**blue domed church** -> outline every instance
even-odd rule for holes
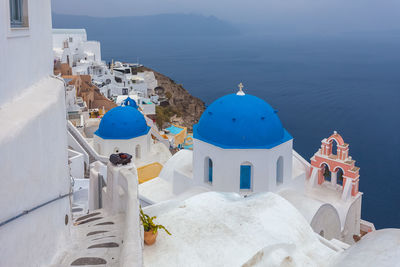
[[[101,121],[98,129],[94,134],[94,149],[100,154],[108,157],[110,154],[123,152],[131,154],[137,159],[139,159],[150,150],[151,137],[149,133],[150,128],[147,124],[143,114],[137,110],[137,105],[126,104],[123,106],[119,106],[112,109],[105,114]]]
[[[198,124],[194,126],[193,165],[193,176],[195,184],[205,186],[214,191],[236,192],[246,194],[254,192],[277,191],[281,186],[290,184],[292,172],[292,137],[284,128],[275,110],[267,103],[258,97],[246,94],[241,90],[237,93],[224,96],[218,99],[207,108],[201,117]]]
[[[361,206],[361,193],[354,196],[350,195],[352,183],[347,183],[347,188],[337,184],[335,179],[325,181],[320,179],[324,170],[319,163],[312,166],[293,149],[293,138],[283,126],[276,111],[270,105],[260,98],[243,93],[241,83],[239,93],[224,96],[213,102],[204,112],[199,120],[198,124],[193,126],[193,150],[181,150],[168,160],[158,178],[139,185],[139,197],[143,206],[159,203],[166,200],[185,199],[191,196],[209,191],[237,193],[244,197],[255,193],[272,192],[278,194],[290,203],[302,214],[315,232],[329,240],[333,238],[344,241],[350,245],[354,242],[353,237],[360,234]],[[338,157],[330,153],[332,144],[325,138],[321,148],[312,159],[314,163],[317,155],[319,162],[329,162]],[[345,163],[343,159],[339,159],[341,165]],[[214,205],[210,202],[203,205]],[[339,149],[347,149],[346,145]],[[337,136],[336,131],[332,138]],[[347,191],[347,197],[343,197]],[[349,160],[347,164],[353,163]]]

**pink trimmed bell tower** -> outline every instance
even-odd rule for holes
[[[311,177],[312,179],[314,174],[314,180],[320,185],[328,182],[335,186],[341,186],[343,191],[342,196],[343,199],[347,199],[350,195],[354,197],[359,193],[359,169],[361,168],[355,166],[355,162],[349,154],[349,146],[335,130],[334,133],[328,138],[324,138],[321,143],[321,148],[314,155],[311,159]],[[336,142],[337,146],[337,151],[333,151],[333,142]]]

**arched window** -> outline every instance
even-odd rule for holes
[[[204,178],[205,182],[212,184],[213,180],[213,161],[208,157],[205,158]]]
[[[322,171],[322,175],[323,175],[325,181],[331,181],[331,171],[329,170],[329,166],[327,164],[323,163],[321,167]]]
[[[276,185],[279,185],[283,183],[283,158],[284,157],[280,156],[277,161],[276,166]]]
[[[337,171],[337,184],[342,185],[343,185],[343,170],[340,168],[338,168]]]
[[[252,183],[251,185],[252,179],[252,165],[249,163],[245,163],[240,166],[240,189],[243,190],[251,190],[252,188]]]
[[[140,159],[141,157],[141,152],[140,145],[137,145],[135,148],[135,155],[136,159]]]
[[[336,155],[337,155],[337,141],[334,139],[332,139],[331,143],[332,151],[331,149],[331,154]]]

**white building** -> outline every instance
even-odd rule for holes
[[[155,77],[154,72],[150,71],[145,71],[143,72],[138,72],[137,75],[138,76],[144,79],[144,81],[147,85],[147,89],[150,91],[147,93],[151,94],[154,94],[154,89],[158,86],[158,82],[156,78]]]
[[[139,224],[137,192],[137,178],[134,171],[121,173],[116,169],[114,180],[123,185],[122,189],[110,186],[108,195],[104,195],[104,204],[108,207],[88,215],[93,220],[100,220],[91,224],[78,214],[87,213],[86,204],[77,203],[88,199],[88,179],[83,179],[84,167],[83,161],[84,155],[67,148],[66,94],[64,80],[52,75],[53,67],[51,20],[51,0],[0,0],[0,58],[9,64],[0,64],[0,180],[1,184],[0,193],[0,265],[9,267],[26,266],[74,266],[85,261],[90,263],[102,262],[108,266],[141,266],[141,256],[142,241]],[[119,245],[106,249],[97,247],[102,241],[92,240],[101,237],[89,235],[90,231],[100,228],[112,229],[116,237],[107,240]],[[112,226],[101,226],[110,220],[114,220]],[[118,199],[113,197],[118,190]],[[74,90],[69,88],[67,95]],[[69,101],[68,106],[76,104]],[[101,213],[101,217],[92,217]],[[73,189],[80,190],[73,193]],[[76,183],[73,187],[73,178]]]
[[[72,68],[72,75],[82,74],[104,74],[105,70],[105,65],[101,60],[101,52],[100,43],[97,41],[88,41],[86,31],[85,29],[53,29],[53,50],[55,62],[66,63]]]
[[[115,100],[116,105],[120,105],[126,101],[128,99],[134,100],[136,105],[139,107],[143,114],[147,116],[155,116],[156,112],[156,106],[152,101],[151,99],[142,97],[136,94],[132,94],[128,96],[124,95],[118,95],[116,99]]]
[[[102,155],[109,156],[112,154],[124,152],[132,155],[137,159],[139,159],[147,154],[150,149],[151,137],[149,133],[150,127],[148,126],[144,117],[136,108],[129,106],[119,106],[112,109],[105,114],[101,121],[98,129],[94,134],[94,147],[97,152]]]
[[[146,81],[147,80],[151,83],[150,85],[154,87],[154,81],[150,75],[141,75],[140,73],[134,74],[132,72],[132,67],[135,67],[137,65],[128,64],[117,61],[114,65],[112,69],[112,73],[115,77],[115,81],[128,90],[123,91],[122,93],[113,91],[111,91],[111,95],[126,95],[134,93],[142,97],[148,97],[149,93],[149,85]],[[152,93],[152,89],[150,87],[150,93]]]
[[[77,112],[81,111],[82,108],[81,107],[78,103],[78,101],[76,95],[76,87],[73,85],[67,85],[65,89],[66,97],[66,108],[67,112]]]
[[[128,97],[122,105],[114,108],[107,112],[103,117],[98,127],[93,136],[93,146],[96,152],[104,157],[108,157],[112,154],[125,153],[131,154],[137,167],[156,162],[163,164],[171,157],[170,149],[164,143],[153,141],[151,128],[147,123],[145,116],[139,111],[136,102]]]
[[[70,190],[71,184],[68,162],[64,81],[52,76],[53,66],[51,23],[51,0],[24,0],[20,1],[0,0],[0,57],[2,64],[0,64],[0,168],[0,241],[2,245],[0,249],[1,266],[48,266],[59,249],[67,244],[71,222]]]
[[[292,151],[292,137],[283,127],[275,111],[264,101],[254,96],[232,94],[220,98],[207,108],[203,114],[198,124],[194,126],[193,175],[194,185],[204,185],[214,191],[220,191],[235,192],[244,194],[270,191],[275,192],[285,187],[293,186],[292,180],[302,179],[304,181],[305,176],[292,178],[292,162],[293,158]]]
[[[311,165],[293,150],[293,138],[283,127],[277,113],[269,104],[257,97],[244,94],[241,90],[236,94],[232,94],[219,98],[208,107],[201,117],[198,124],[194,126],[194,139],[193,152],[181,151],[174,155],[167,163],[159,177],[140,185],[140,194],[143,205],[155,204],[161,201],[183,196],[188,197],[205,191],[234,192],[244,196],[264,192],[275,192],[290,201],[305,217],[316,233],[330,239],[335,238],[351,244],[355,242],[353,236],[360,236],[361,212],[361,193],[345,199],[341,199],[341,187],[314,184],[309,182],[311,174]]]

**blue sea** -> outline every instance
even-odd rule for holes
[[[139,62],[164,74],[181,84],[192,94],[209,104],[219,97],[238,91],[237,84],[243,82],[245,92],[263,98],[276,109],[284,126],[294,136],[294,147],[304,158],[309,159],[320,148],[320,141],[337,130],[350,145],[350,154],[360,168],[360,189],[363,193],[362,218],[374,223],[377,228],[400,227],[400,120],[400,37],[388,34],[347,34],[332,36],[276,36],[243,34],[236,36],[203,37],[189,36],[182,37],[130,36],[111,38],[105,36],[91,36],[89,31],[89,38],[101,41],[103,59],[108,61],[112,59],[129,62]]]

